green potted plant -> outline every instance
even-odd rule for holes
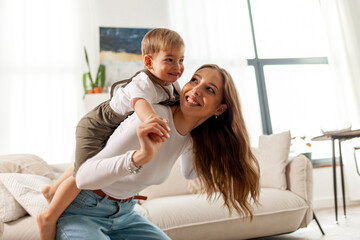
[[[105,65],[101,64],[99,66],[97,70],[96,76],[94,81],[91,74],[91,70],[88,58],[88,56],[86,48],[84,46],[85,57],[88,68],[88,72],[84,73],[83,76],[83,80],[84,96],[89,93],[91,94],[94,93],[101,93],[103,90],[105,83],[106,78],[105,71]]]

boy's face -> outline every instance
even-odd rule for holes
[[[151,57],[147,55],[145,57],[145,65],[149,71],[153,74],[158,78],[164,82],[161,82],[165,85],[176,81],[180,78],[183,73],[184,69],[183,60],[184,62],[184,48],[178,49],[164,49],[159,52],[155,54]]]

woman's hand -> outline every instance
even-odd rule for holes
[[[150,117],[145,120],[142,124],[137,127],[137,135],[139,139],[140,145],[141,148],[134,153],[132,160],[135,166],[138,167],[145,164],[151,160],[157,153],[162,143],[169,137],[168,130],[164,128],[164,123],[162,119],[155,117]],[[152,138],[151,135],[158,135],[157,139]]]

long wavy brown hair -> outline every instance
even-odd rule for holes
[[[194,166],[201,184],[203,192],[207,194],[208,200],[222,196],[225,205],[231,213],[234,208],[240,216],[253,218],[253,210],[251,201],[258,205],[260,186],[259,182],[260,174],[259,166],[257,161],[251,150],[247,131],[244,120],[242,115],[240,103],[237,91],[231,76],[227,71],[214,64],[207,64],[200,67],[197,71],[201,69],[208,68],[215,69],[221,74],[224,85],[222,103],[227,104],[227,109],[222,115],[215,117],[211,117],[191,132],[193,142],[194,160]]]

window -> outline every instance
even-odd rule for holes
[[[308,141],[314,136],[322,135],[321,128],[327,123],[335,124],[340,121],[336,101],[336,90],[327,59],[327,43],[325,29],[322,20],[318,1],[310,0],[247,0],[253,39],[255,57],[248,60],[248,65],[254,66],[259,96],[263,133],[268,134],[290,130],[292,135],[297,137],[306,136]],[[319,159],[330,158],[331,154],[330,142],[312,142],[312,159]]]
[[[252,17],[256,39],[256,44],[259,58],[296,58],[319,57],[327,57],[327,41],[319,7],[319,2],[315,0],[251,0],[249,2],[251,7]]]
[[[321,134],[322,123],[335,123],[339,121],[340,112],[336,104],[336,87],[328,65],[327,52],[327,39],[318,0],[230,0],[226,1],[216,0],[184,0],[170,2],[172,23],[171,27],[182,35],[186,44],[184,80],[188,79],[195,69],[203,63],[216,63],[228,70],[234,79],[239,93],[244,116],[248,129],[252,145],[256,147],[259,135],[270,134],[290,130],[293,136],[306,136],[308,140]],[[312,148],[313,158],[329,158],[331,154],[331,142],[312,142]],[[195,15],[197,20],[193,20]]]

